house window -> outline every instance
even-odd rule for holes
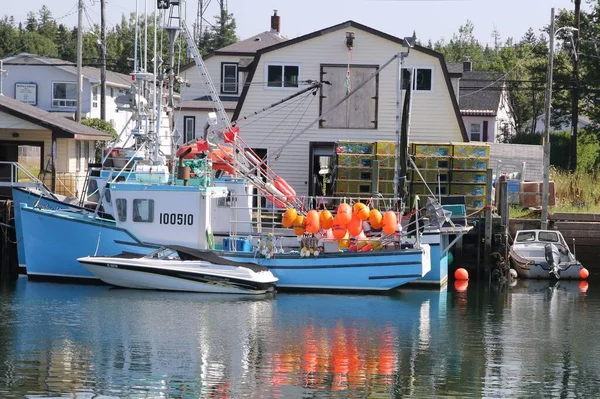
[[[184,143],[186,143],[191,141],[196,138],[195,137],[195,117],[193,116],[184,116]]]
[[[116,204],[118,220],[121,222],[125,222],[127,219],[127,200],[125,199],[119,198],[117,199],[116,200]]]
[[[414,68],[413,81],[413,90],[418,91],[433,91],[433,68]],[[403,73],[402,86],[405,90],[408,85],[408,81],[411,70],[407,68],[403,68]]]
[[[98,108],[98,86],[94,86],[92,90],[93,96],[92,103],[92,107],[94,108]]]
[[[154,219],[154,200],[148,199],[133,199],[133,221],[136,222],[152,223]]]
[[[299,66],[297,65],[269,64],[271,65],[267,65],[267,86],[273,88],[299,88]]]
[[[52,107],[77,107],[77,83],[53,83],[52,102]]]
[[[473,141],[481,141],[481,124],[479,123],[471,123],[470,126],[470,140]]]
[[[333,106],[337,104],[346,96],[348,92],[362,84],[377,71],[378,66],[351,65],[349,75],[347,65],[321,65],[321,80],[332,83],[321,87],[320,115],[329,110],[320,121],[320,128],[368,129],[377,129],[378,101],[378,92],[379,74],[371,79],[353,95],[346,99],[343,104],[332,109]]]
[[[238,94],[238,63],[222,63],[221,80],[221,93],[228,94]]]

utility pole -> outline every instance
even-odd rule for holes
[[[100,118],[106,122],[106,37],[105,14],[105,0],[101,0],[100,5],[101,3],[101,42],[100,46],[101,66],[101,77],[100,100]]]
[[[82,36],[83,14],[83,0],[78,0],[78,18],[77,41],[77,93],[76,116],[76,121],[81,123],[82,103],[82,91],[83,87],[82,68]]]
[[[4,95],[3,94],[3,77],[7,75],[7,71],[3,69],[3,62],[0,58],[0,96]]]
[[[551,8],[551,19],[549,35],[549,47],[548,64],[547,79],[544,120],[545,124],[545,134],[543,151],[544,155],[543,162],[543,186],[542,201],[541,224],[541,229],[547,229],[548,223],[549,184],[550,148],[550,131],[549,131],[551,108],[552,93],[553,73],[553,65],[555,30],[555,9]]]
[[[578,133],[579,111],[579,93],[580,89],[579,72],[579,52],[580,46],[579,41],[580,19],[580,12],[581,0],[575,0],[574,21],[574,27],[577,29],[572,31],[574,57],[573,70],[572,110],[572,121],[570,157],[570,171],[575,172],[577,168],[577,145]]]

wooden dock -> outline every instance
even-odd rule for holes
[[[566,213],[555,213],[550,216],[551,228],[561,231],[571,250],[575,252],[578,260],[592,273],[596,270],[600,271],[600,262],[597,260],[600,253],[600,214]]]

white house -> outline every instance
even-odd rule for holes
[[[408,50],[403,40],[353,21],[343,23],[260,49],[256,52],[237,106],[232,118],[236,120],[268,106],[305,88],[308,80],[327,82],[320,90],[300,96],[272,110],[240,122],[241,137],[262,156],[267,155],[268,165],[295,188],[299,196],[315,194],[321,158],[334,156],[334,142],[344,140],[393,141],[396,137],[396,111],[398,64],[395,60],[340,106],[320,117],[325,112],[341,100],[348,92],[364,82],[395,55]],[[449,74],[442,54],[420,46],[414,46],[404,60],[404,68],[415,68],[416,74],[413,86],[410,141],[423,142],[452,142],[469,141],[462,119]]]
[[[42,57],[27,53],[21,53],[3,60],[4,68],[7,72],[3,80],[3,94],[17,100],[37,107],[49,112],[58,113],[74,117],[77,106],[77,69],[75,64],[58,59]],[[123,112],[117,112],[115,98],[130,89],[132,82],[131,76],[113,72],[106,71],[106,119],[119,133],[125,126],[128,120],[128,115]],[[82,118],[100,118],[100,68],[82,67],[83,80],[82,93]]]
[[[551,133],[569,131],[569,133],[572,129],[572,119],[570,114],[565,117],[565,118],[563,123],[559,126],[554,126],[550,123],[549,130]],[[545,132],[545,112],[535,119],[535,124],[534,131],[537,133],[541,133]],[[591,120],[585,116],[580,115],[578,119],[578,129],[584,129],[591,124]],[[533,124],[533,119],[526,122],[526,131],[531,132],[531,128]]]
[[[281,20],[276,11],[271,18],[271,29],[218,50],[204,57],[204,62],[211,78],[218,91],[225,110],[231,118],[236,107],[244,86],[252,62],[258,50],[288,40],[280,34]],[[179,143],[186,142],[202,136],[208,113],[213,111],[213,104],[208,99],[200,80],[200,73],[194,62],[181,68],[180,74],[183,79],[188,82],[190,86],[183,86],[181,90],[181,101],[176,109],[175,126],[181,137]]]
[[[471,60],[463,63],[463,72],[459,82],[457,95],[462,116],[470,141],[477,141],[494,143],[503,141],[503,138],[514,135],[516,131],[514,115],[509,99],[509,91],[507,87],[505,74],[495,72],[471,71]]]

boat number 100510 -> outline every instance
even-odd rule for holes
[[[159,213],[159,223],[166,225],[193,225],[193,214],[177,213]]]

